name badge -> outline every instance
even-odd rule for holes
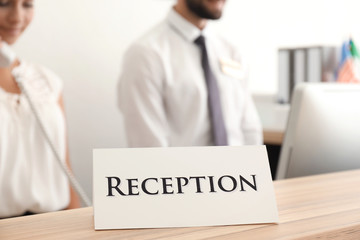
[[[94,149],[93,154],[93,183],[94,223],[96,230],[109,229],[154,228],[207,226],[270,223],[278,222],[278,214],[272,180],[265,146],[241,146],[237,147],[191,147],[169,148]]]
[[[221,71],[225,74],[233,78],[238,79],[244,79],[245,77],[245,72],[243,67],[241,63],[240,62],[225,58],[221,58],[220,61],[220,63]]]

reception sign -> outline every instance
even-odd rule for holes
[[[95,149],[93,153],[93,178],[94,218],[96,230],[105,229],[156,228],[228,225],[270,223],[278,222],[278,215],[272,180],[265,146],[242,146],[240,147],[204,147],[158,148],[99,149]]]

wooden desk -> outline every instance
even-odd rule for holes
[[[351,171],[293,179],[275,181],[275,188],[280,218],[280,224],[247,225],[211,227],[156,229],[122,230],[100,231],[94,231],[92,208],[87,208],[35,215],[4,220],[0,220],[0,239],[132,239],[175,239],[179,240],[200,239],[264,239],[268,240],[277,239],[360,239],[360,170]]]
[[[284,136],[284,132],[279,130],[275,130],[265,129],[264,128],[263,133],[264,144],[269,145],[282,145],[283,140]]]
[[[253,94],[254,103],[255,103],[260,119],[263,129],[264,144],[268,145],[281,145],[283,141],[283,136],[286,129],[290,108],[290,104],[280,104],[276,102],[277,97],[276,94]]]

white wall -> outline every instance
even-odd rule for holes
[[[50,68],[63,78],[69,134],[70,153],[74,171],[90,196],[92,191],[92,148],[124,147],[124,142],[121,117],[117,109],[115,88],[120,70],[122,55],[129,44],[148,29],[166,16],[169,8],[175,1],[171,0],[36,0],[36,15],[33,23],[14,48],[18,54],[25,59],[42,64]],[[351,34],[356,39],[360,40],[358,5],[358,0],[253,0],[249,1],[229,0],[222,20],[213,23],[218,31],[229,37],[242,48],[249,61],[251,70],[250,85],[253,93],[277,93],[277,47],[322,44],[333,44],[340,45],[342,40]]]

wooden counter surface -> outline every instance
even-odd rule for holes
[[[264,144],[269,145],[267,144],[274,145],[282,145],[284,137],[284,132],[277,130],[264,129],[263,132],[263,134]]]
[[[93,208],[86,208],[50,213],[0,220],[0,240],[13,239],[174,239],[178,240],[203,239],[257,239],[262,240],[283,239],[360,239],[360,170],[349,171],[308,177],[284,180],[274,182],[280,220],[279,224],[240,225],[234,226],[206,227],[184,228],[123,230],[95,231],[93,223]]]

